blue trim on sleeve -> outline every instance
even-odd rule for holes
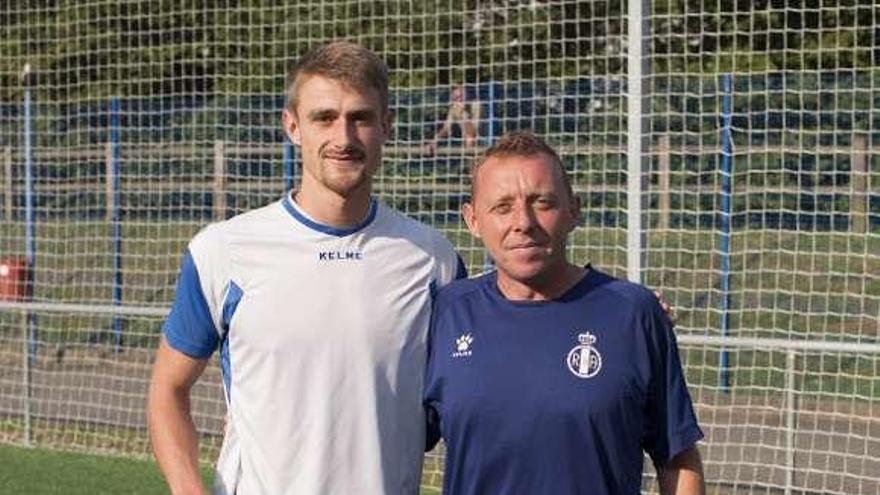
[[[295,205],[290,194],[287,194],[282,201],[283,206],[294,219],[311,229],[327,234],[339,237],[347,236],[357,232],[364,228],[372,222],[376,216],[378,203],[375,199],[371,198],[366,218],[360,223],[350,228],[339,228],[327,225],[321,224],[309,218]]]
[[[220,362],[222,378],[224,382],[228,403],[231,399],[231,369],[229,349],[229,340],[228,335],[231,321],[243,296],[243,291],[234,281],[230,281],[226,293],[222,310],[222,319],[223,337],[220,350]]]
[[[171,347],[191,357],[198,358],[208,358],[217,347],[219,340],[201,284],[197,268],[190,252],[187,250],[182,263],[173,306],[163,326],[163,332]]]

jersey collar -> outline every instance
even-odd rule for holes
[[[484,278],[485,287],[492,297],[505,303],[515,306],[539,306],[558,303],[573,300],[590,291],[596,287],[610,281],[609,277],[603,273],[596,270],[588,263],[585,267],[586,272],[582,278],[564,293],[555,299],[531,301],[527,300],[511,300],[506,298],[497,286],[497,269],[493,271]]]
[[[367,214],[363,220],[355,226],[348,228],[340,228],[320,223],[314,220],[305,213],[292,199],[292,191],[286,194],[282,200],[282,204],[287,211],[296,221],[313,230],[326,234],[339,237],[348,236],[361,230],[370,224],[374,219],[377,213],[378,202],[371,196]]]

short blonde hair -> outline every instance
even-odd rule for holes
[[[542,139],[530,131],[517,131],[505,135],[491,146],[476,157],[470,166],[471,194],[471,200],[475,197],[477,176],[482,165],[491,158],[506,157],[531,157],[543,154],[548,156],[559,171],[570,198],[574,196],[571,182],[565,170],[560,157],[556,151]]]
[[[286,76],[286,98],[285,107],[290,111],[295,112],[298,102],[298,89],[305,77],[319,75],[343,83],[359,90],[372,89],[377,91],[382,109],[387,111],[389,98],[387,65],[375,53],[355,43],[344,41],[334,41],[313,48],[300,58]]]

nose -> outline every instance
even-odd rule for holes
[[[513,209],[513,214],[512,218],[513,226],[517,231],[528,232],[534,227],[536,221],[533,210],[528,205],[520,204]]]
[[[335,123],[333,127],[333,135],[334,141],[337,146],[345,146],[355,141],[356,137],[356,122],[350,119],[341,116]]]

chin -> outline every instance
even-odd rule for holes
[[[346,197],[351,195],[363,189],[363,188],[367,181],[365,177],[361,175],[355,178],[349,178],[336,180],[329,183],[329,188],[341,196]]]
[[[545,264],[541,263],[523,265],[525,264],[518,263],[514,265],[498,265],[498,270],[504,273],[506,277],[521,283],[528,283],[539,279],[544,276],[547,268]]]

